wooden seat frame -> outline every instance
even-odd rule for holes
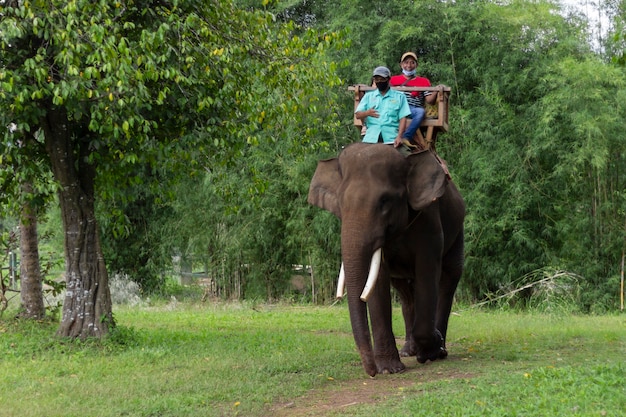
[[[435,150],[435,143],[438,133],[448,131],[448,104],[451,88],[446,86],[437,86],[435,87],[392,87],[393,89],[404,92],[409,91],[429,91],[433,93],[439,93],[436,103],[432,105],[436,108],[437,113],[436,117],[429,117],[427,114],[420,125],[420,129],[418,129],[414,140],[421,148]],[[376,89],[376,87],[362,84],[347,87],[350,91],[354,91],[354,107],[355,111],[361,99],[365,93]],[[363,126],[362,121],[354,116],[354,125],[361,129]]]

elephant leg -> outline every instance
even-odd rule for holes
[[[442,276],[442,285],[440,285],[439,299],[437,308],[436,327],[442,338],[442,348],[438,359],[443,359],[447,357],[448,353],[446,347],[446,337],[449,318],[453,301],[454,295],[459,279],[454,277],[449,271],[443,271]]]
[[[436,326],[443,338],[443,344],[442,359],[448,355],[445,343],[446,341],[448,324],[455,293],[463,271],[463,255],[464,245],[463,238],[460,237],[444,257],[443,262],[442,276],[440,281],[436,322]]]
[[[406,357],[415,356],[417,353],[417,347],[414,342],[412,334],[413,327],[413,323],[415,319],[415,310],[413,290],[413,284],[411,280],[403,279],[392,279],[392,283],[400,298],[401,302],[402,311],[405,327],[405,343],[400,351],[400,357]]]
[[[440,358],[443,350],[443,337],[436,327],[436,320],[439,286],[439,279],[441,275],[441,257],[434,254],[423,254],[417,261],[417,271],[421,271],[417,276],[414,288],[415,306],[416,313],[413,325],[412,336],[417,348],[416,358],[419,363],[424,363],[429,360],[435,360]]]
[[[372,327],[374,343],[374,355],[377,367],[377,373],[383,374],[398,373],[405,370],[405,365],[401,362],[397,348],[392,328],[392,312],[390,288],[390,280],[387,272],[382,268],[378,277],[373,296],[369,298],[368,305]]]

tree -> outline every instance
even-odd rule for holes
[[[20,270],[20,274],[21,286],[20,291],[22,307],[22,316],[29,318],[40,319],[45,316],[45,309],[43,300],[42,279],[39,258],[37,224],[37,208],[33,205],[25,202],[22,207],[22,212],[20,218],[20,251],[21,255]],[[32,184],[26,182],[22,184],[22,190],[24,195],[32,195]]]
[[[33,135],[16,129],[15,124],[10,124],[7,130],[11,140],[4,149],[2,161],[0,165],[0,186],[2,198],[2,215],[18,219],[19,225],[20,272],[20,291],[21,301],[20,316],[24,318],[39,319],[44,317],[45,311],[42,288],[42,272],[40,267],[39,250],[38,245],[39,241],[37,229],[39,215],[46,210],[49,201],[56,189],[50,177],[47,165],[44,156],[45,152],[43,148]]]
[[[308,112],[307,93],[318,85],[335,85],[332,67],[319,52],[333,43],[334,36],[329,34],[320,39],[313,31],[292,37],[293,25],[277,26],[269,13],[239,10],[229,1],[44,1],[11,3],[2,9],[0,28],[1,63],[0,76],[0,105],[7,110],[0,117],[3,124],[16,123],[18,131],[31,135],[40,130],[50,168],[59,187],[58,193],[65,238],[67,293],[58,335],[79,338],[104,336],[114,324],[106,268],[103,256],[95,207],[97,199],[130,201],[133,197],[123,194],[128,186],[143,181],[160,180],[159,172],[187,166],[193,168],[209,156],[216,161],[232,158],[246,145],[256,145],[261,125],[271,125]],[[143,166],[149,166],[154,174],[150,179],[136,175]],[[11,137],[6,133],[5,148],[11,147]]]

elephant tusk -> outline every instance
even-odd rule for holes
[[[338,280],[336,298],[340,300],[343,299],[345,287],[345,274],[344,265],[342,261],[341,265]]]
[[[371,291],[374,287],[380,270],[381,258],[382,248],[378,248],[374,253],[371,260],[370,269],[366,283],[360,298],[362,301],[367,302]]]

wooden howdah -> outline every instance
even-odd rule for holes
[[[437,101],[432,105],[426,105],[426,115],[417,132],[414,141],[420,146],[425,149],[430,149],[434,150],[436,138],[439,132],[448,132],[448,105],[451,88],[446,86],[433,86],[429,87],[391,87],[399,91],[422,91],[439,92]],[[361,99],[365,93],[376,89],[376,87],[362,84],[347,87],[350,91],[354,91],[354,109],[356,109]],[[362,121],[354,116],[354,125],[362,130]]]

